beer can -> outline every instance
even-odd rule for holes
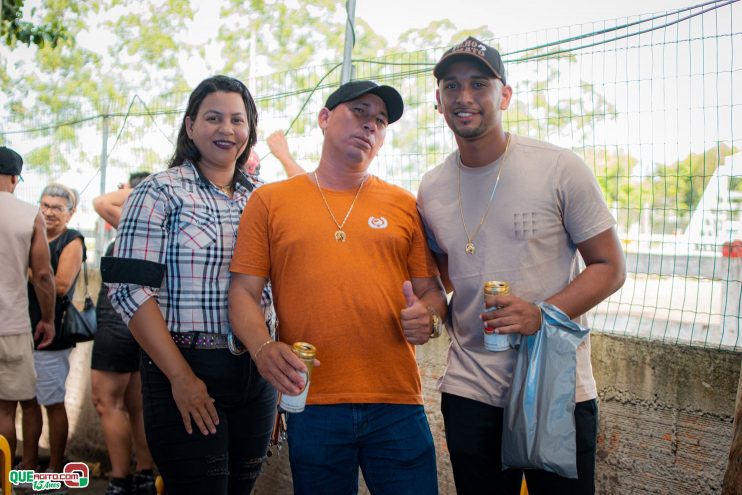
[[[298,413],[304,410],[311,380],[311,376],[313,367],[313,362],[316,356],[316,347],[311,344],[304,342],[297,342],[292,345],[292,350],[305,364],[307,369],[307,373],[302,373],[305,383],[303,390],[298,395],[292,395],[282,394],[280,402],[280,408],[287,412]]]
[[[495,334],[494,329],[484,325],[484,345],[487,350],[497,352],[510,349],[510,339],[508,335]],[[489,281],[484,283],[483,293],[484,297],[494,295],[510,295],[510,290],[508,282],[502,281]],[[498,309],[498,307],[486,307],[485,311],[488,312]]]

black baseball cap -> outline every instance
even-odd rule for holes
[[[11,149],[4,146],[0,146],[0,175],[6,175],[19,176],[21,173],[23,163],[23,159],[18,153]]]
[[[325,104],[326,109],[332,110],[340,104],[346,102],[354,100],[368,93],[374,94],[382,99],[386,106],[388,117],[388,123],[390,124],[398,120],[402,116],[404,108],[403,100],[399,92],[391,86],[379,85],[373,81],[363,80],[351,81],[342,85],[329,96]]]
[[[466,59],[474,59],[478,60],[491,70],[495,77],[501,80],[503,84],[506,84],[505,73],[505,68],[500,53],[494,48],[470,36],[465,40],[446,51],[435,66],[433,72],[437,82],[445,75],[446,71],[451,64],[459,60]]]

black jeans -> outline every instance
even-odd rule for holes
[[[503,409],[451,394],[443,393],[441,408],[444,418],[446,439],[453,469],[454,479],[458,495],[473,495],[494,494],[519,495],[523,472],[525,474],[529,495],[551,494],[578,495],[592,495],[594,491],[595,463],[598,423],[597,401],[591,400],[577,403],[575,408],[576,446],[578,479],[570,479],[542,470],[501,470],[501,450]]]
[[[250,494],[262,467],[274,423],[276,408],[276,394],[274,389],[262,378],[248,355],[233,356],[228,350],[202,350],[180,349],[194,372],[206,385],[219,416],[219,423],[216,434],[202,435],[195,425],[191,436],[187,433],[172,395],[170,382],[148,356],[142,354],[141,369],[144,419],[147,441],[157,467],[163,477],[167,491],[170,495],[187,494]]]

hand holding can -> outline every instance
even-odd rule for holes
[[[506,335],[496,334],[493,328],[488,327],[485,322],[484,329],[484,347],[488,350],[494,352],[504,351],[510,349],[510,338]],[[510,290],[508,282],[500,281],[489,281],[484,284],[483,288],[485,311],[488,312],[500,309],[496,306],[487,307],[489,296],[510,295]]]
[[[311,344],[304,342],[297,342],[292,345],[292,350],[304,363],[307,369],[307,373],[302,373],[305,384],[301,392],[296,395],[292,395],[282,394],[280,402],[280,408],[287,412],[298,413],[304,410],[311,380],[311,376],[316,355],[316,348]]]

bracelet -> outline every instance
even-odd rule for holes
[[[268,339],[259,346],[257,350],[254,354],[253,357],[253,361],[256,362],[259,354],[263,349],[264,347],[273,342],[273,340],[272,339]]]
[[[440,317],[432,306],[428,304],[427,309],[430,318],[431,328],[430,338],[438,338],[442,334],[442,330],[444,325]]]

